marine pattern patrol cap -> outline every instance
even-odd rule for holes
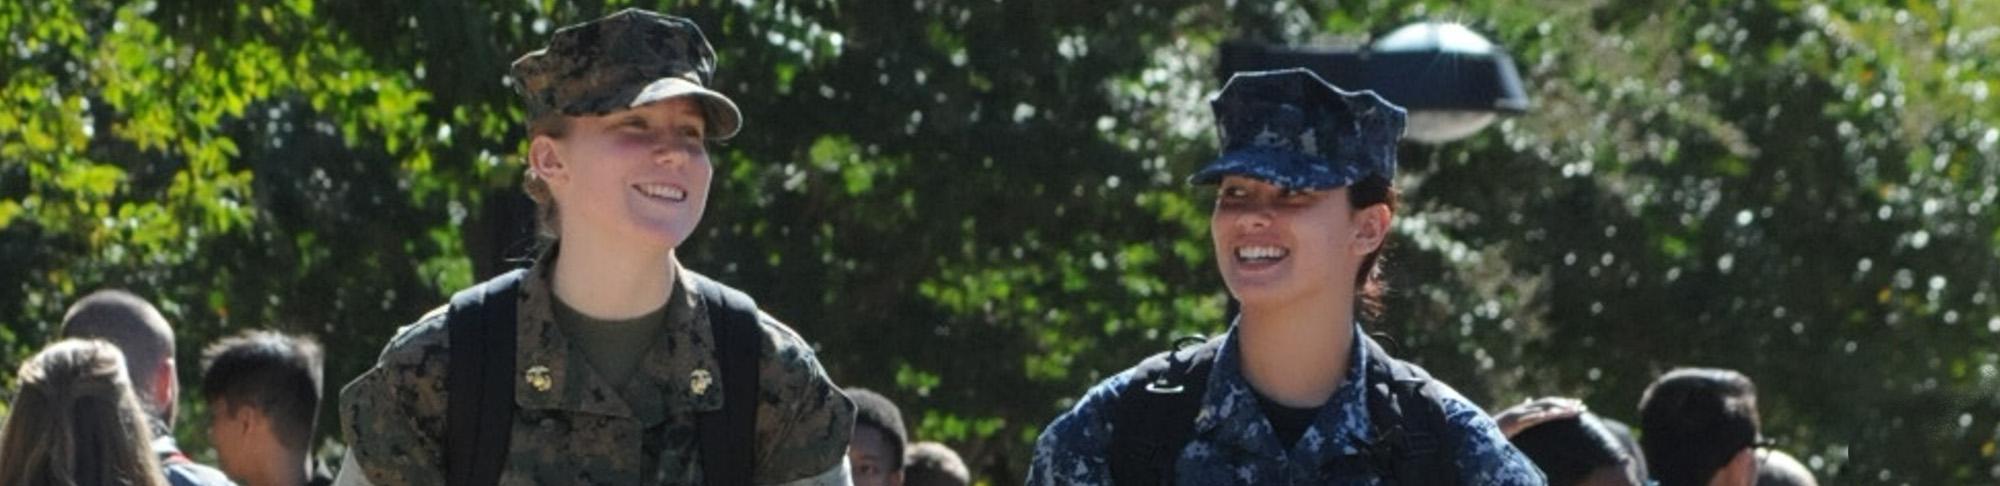
[[[678,97],[692,97],[700,102],[706,122],[706,137],[712,140],[724,140],[736,134],[741,124],[741,113],[731,99],[707,87],[712,81],[716,63],[713,49],[692,20],[640,9],[626,9],[605,17],[557,30],[546,47],[524,55],[512,64],[511,74],[515,87],[525,98],[531,118],[553,113],[569,116],[601,115]]]

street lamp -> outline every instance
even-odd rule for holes
[[[1225,81],[1235,72],[1304,67],[1345,90],[1371,89],[1391,102],[1410,110],[1405,137],[1420,142],[1434,144],[1465,138],[1491,124],[1500,114],[1523,114],[1529,105],[1523,84],[1510,56],[1496,45],[1461,24],[1443,22],[1421,22],[1396,29],[1365,48],[1310,46],[1296,47],[1230,42],[1221,46],[1218,73]]]

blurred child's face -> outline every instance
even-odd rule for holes
[[[901,458],[893,457],[893,453],[886,442],[893,439],[875,427],[861,425],[854,428],[848,452],[854,486],[901,486],[903,477],[902,471],[896,467]]]

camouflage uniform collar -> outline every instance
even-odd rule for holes
[[[1231,326],[1217,355],[1204,392],[1201,410],[1195,421],[1195,436],[1219,445],[1225,445],[1266,457],[1289,457],[1295,460],[1311,459],[1315,463],[1326,462],[1337,455],[1356,455],[1371,438],[1364,392],[1367,386],[1365,368],[1368,364],[1362,340],[1368,339],[1357,320],[1353,328],[1354,338],[1350,345],[1349,365],[1344,383],[1334,391],[1327,403],[1320,406],[1311,425],[1289,451],[1280,443],[1268,419],[1264,417],[1257,395],[1243,374],[1238,324]]]
[[[679,269],[667,303],[666,326],[641,358],[638,369],[622,387],[600,376],[554,323],[553,269],[560,249],[553,246],[538,259],[523,280],[518,311],[515,398],[518,405],[527,410],[550,409],[636,419],[649,426],[665,420],[668,412],[687,413],[721,409],[720,383],[703,383],[699,394],[691,377],[698,369],[712,375],[718,368],[714,355],[715,347],[705,304],[685,267]],[[538,389],[533,381],[537,375],[546,376],[545,389]],[[639,403],[663,405],[656,407],[633,407]]]

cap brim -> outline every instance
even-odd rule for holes
[[[1226,152],[1190,176],[1188,182],[1195,185],[1214,185],[1231,175],[1255,178],[1286,189],[1320,190],[1349,186],[1360,177],[1352,164],[1330,164],[1316,158],[1290,151],[1247,148]]]
[[[739,131],[741,124],[741,113],[735,103],[727,97],[690,80],[676,77],[660,78],[641,89],[627,106],[636,107],[656,102],[682,97],[693,97],[701,103],[707,125],[706,138],[710,140],[725,140],[731,138]]]

